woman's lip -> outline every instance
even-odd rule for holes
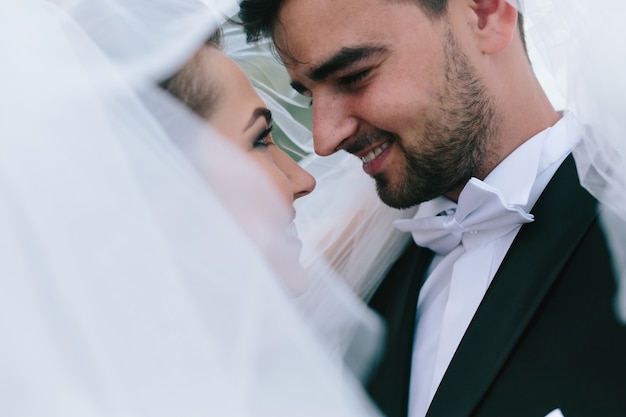
[[[368,147],[364,149],[350,149],[350,147],[346,147],[345,149],[357,157],[362,160],[367,157],[367,155],[374,151],[374,150],[383,146],[389,146],[385,144],[387,144],[391,142],[390,140],[384,140],[386,141],[379,142],[374,145]]]
[[[287,224],[287,225],[285,229],[285,235],[289,241],[295,239],[299,240],[297,229],[294,222],[292,221]]]
[[[285,238],[287,243],[296,247],[299,254],[302,248],[302,242],[299,237],[297,229],[294,221],[291,221],[286,225],[285,230]]]

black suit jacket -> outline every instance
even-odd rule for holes
[[[565,417],[609,417],[626,416],[626,326],[618,322],[613,308],[616,283],[605,238],[598,223],[596,201],[580,185],[571,155],[561,166],[532,210],[536,220],[522,227],[494,278],[463,338],[445,374],[428,411],[427,417],[502,416],[543,417],[555,408],[560,408]],[[395,264],[369,303],[386,320],[388,335],[385,355],[367,387],[371,395],[388,417],[407,416],[409,385],[417,298],[433,253],[412,243]]]

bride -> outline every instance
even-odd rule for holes
[[[273,126],[272,113],[265,105],[240,67],[221,50],[222,36],[219,29],[209,38],[183,67],[172,76],[160,83],[162,87],[241,149],[246,152],[274,185],[281,199],[290,207],[298,199],[311,193],[315,185],[315,179],[274,143],[272,135]],[[304,282],[300,282],[292,277],[283,277],[297,304],[333,349],[345,359],[347,363],[358,376],[365,377],[369,368],[369,361],[360,358],[375,354],[377,343],[364,343],[368,339],[352,343],[350,335],[361,325],[359,315],[367,314],[349,290],[339,289],[340,283],[332,280],[340,278],[335,268],[321,261],[311,266]],[[278,252],[281,258],[276,261],[285,263],[285,257],[297,260],[302,243],[298,238],[294,222],[290,220],[283,234],[287,240],[287,246],[280,251],[270,250],[267,254],[268,258]],[[372,327],[376,322],[372,317],[371,324],[365,324]],[[291,248],[295,249],[293,254],[285,252]],[[373,334],[373,329],[360,329]],[[295,218],[295,208],[289,218]]]
[[[339,356],[351,358],[350,369],[365,369],[371,353],[355,359],[353,340],[376,351],[378,321],[341,286],[310,279],[297,262],[298,245],[285,233],[293,219],[292,200],[313,190],[313,180],[269,145],[267,112],[238,72],[238,68],[217,50],[206,51],[220,67],[210,67],[222,82],[232,76],[247,93],[232,95],[229,85],[218,84],[218,112],[207,117],[213,128],[156,85],[185,63],[232,4],[216,0],[209,3],[165,0],[102,1],[98,0],[8,0],[0,5],[2,77],[7,86],[0,100],[0,220],[3,261],[0,266],[1,389],[0,414],[15,416],[144,416],[318,416],[379,415]],[[252,101],[236,105],[241,120],[218,118],[226,102],[244,96]],[[272,171],[288,192],[281,193],[261,165]]]

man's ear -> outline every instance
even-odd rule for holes
[[[481,52],[492,55],[501,51],[508,46],[517,30],[517,10],[505,0],[469,0],[475,16],[475,30],[480,42]]]

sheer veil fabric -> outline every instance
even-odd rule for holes
[[[253,162],[153,85],[183,64],[212,29],[237,6],[230,0],[4,0],[0,5],[0,74],[4,83],[0,103],[0,326],[4,341],[0,345],[0,414],[14,416],[196,416],[354,416],[378,415],[341,359],[344,355],[351,370],[364,377],[377,350],[378,320],[335,279],[338,274],[366,300],[408,239],[390,226],[397,217],[412,217],[412,212],[387,209],[376,197],[371,180],[359,170],[359,161],[346,154],[327,159],[311,155],[310,132],[297,114],[307,106],[270,67],[266,70],[264,97],[276,115],[280,106],[289,109],[275,120],[294,143],[291,152],[319,179],[317,192],[299,202],[297,222],[304,244],[301,267],[297,261],[298,252],[283,236],[291,215]],[[626,149],[624,138],[624,59],[608,40],[622,39],[624,6],[613,0],[599,6],[588,0],[525,1],[528,31],[552,85],[585,128],[585,141],[574,153],[583,184],[602,202],[602,213],[620,277],[626,281]],[[626,282],[621,285],[621,314],[626,320]]]
[[[298,250],[283,236],[292,215],[254,163],[153,84],[180,66],[234,6],[228,1],[118,0],[6,0],[0,3],[0,51],[3,61],[0,73],[4,86],[0,101],[0,294],[0,398],[1,416],[320,416],[379,415],[340,358],[348,351],[351,367],[365,375],[377,345],[378,320],[330,277],[317,282],[306,275],[297,261]],[[364,347],[355,351],[355,339]]]
[[[614,265],[620,280],[616,309],[622,320],[626,323],[626,113],[626,83],[623,76],[626,70],[626,58],[615,43],[626,35],[623,20],[626,15],[626,5],[616,0],[611,0],[600,3],[589,0],[526,0],[525,5],[528,38],[533,49],[535,67],[557,107],[570,110],[583,128],[584,138],[573,152],[582,185],[601,202],[601,218],[612,250]]]

